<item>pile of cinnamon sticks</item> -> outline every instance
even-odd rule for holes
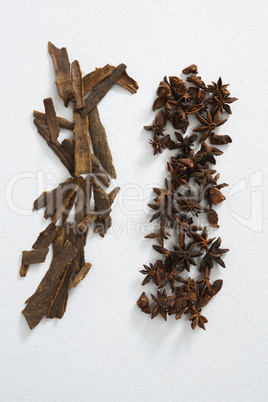
[[[100,120],[97,105],[115,83],[120,85],[132,93],[137,93],[138,84],[126,74],[126,67],[123,63],[116,67],[107,65],[102,68],[98,68],[83,77],[77,59],[70,64],[66,48],[59,49],[49,42],[48,48],[54,64],[58,92],[66,107],[72,101],[74,121],[72,122],[56,115],[55,109],[51,97],[44,100],[45,113],[34,111],[34,123],[39,133],[58,157],[72,176],[52,190],[43,192],[34,202],[33,210],[45,209],[44,217],[52,221],[44,231],[40,233],[31,250],[22,252],[22,259],[20,275],[25,277],[31,264],[44,262],[52,243],[53,257],[50,267],[33,295],[26,300],[27,305],[22,312],[31,330],[45,317],[50,318],[62,318],[66,309],[69,290],[77,285],[87,274],[91,267],[91,263],[85,263],[84,249],[90,224],[94,224],[94,232],[104,237],[112,222],[110,214],[112,204],[119,190],[118,186],[107,194],[103,187],[109,188],[111,178],[116,178],[116,173],[108,143],[105,129]],[[59,142],[60,128],[68,129],[74,134],[69,138]],[[70,221],[69,216],[73,207],[75,212],[74,222]],[[91,200],[92,190],[94,202],[93,207]],[[92,142],[94,154],[90,151]]]

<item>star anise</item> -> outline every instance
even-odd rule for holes
[[[205,90],[197,87],[190,87],[188,90],[188,91],[191,95],[193,99],[197,104],[202,103],[202,105],[205,99],[206,95],[206,94]]]
[[[195,182],[199,184],[203,187],[206,187],[207,185],[216,184],[219,176],[219,174],[214,177],[215,178],[211,177],[216,173],[216,170],[210,169],[209,168],[209,164],[207,161],[204,165],[198,164],[196,164],[194,173],[191,173],[191,177],[196,177]]]
[[[207,265],[204,269],[203,273],[204,277],[203,278],[196,281],[196,285],[197,283],[199,287],[198,292],[199,296],[201,296],[204,292],[206,289],[210,289],[211,288],[210,277],[210,270],[208,266]]]
[[[207,162],[209,162],[213,164],[216,164],[215,156],[218,156],[223,154],[223,151],[222,151],[217,148],[208,146],[205,142],[203,142],[199,151],[198,151],[194,157],[194,161],[195,163],[204,164]]]
[[[205,325],[208,321],[206,317],[201,315],[201,313],[200,315],[201,309],[199,310],[193,305],[190,310],[191,311],[191,315],[189,318],[190,322],[191,320],[191,326],[193,330],[198,326],[203,329],[206,330]]]
[[[185,74],[197,74],[198,72],[198,67],[194,64],[192,64],[182,70],[182,73]]]
[[[159,284],[158,287],[158,289],[165,287],[169,282],[170,285],[173,293],[175,290],[175,281],[177,281],[181,282],[181,277],[179,276],[179,272],[175,269],[174,269],[166,275]]]
[[[166,103],[172,96],[172,94],[170,86],[167,81],[166,77],[165,76],[164,81],[160,82],[157,92],[158,97],[155,101],[153,105],[153,111],[163,107]]]
[[[197,308],[201,308],[207,305],[212,298],[214,296],[221,290],[223,282],[222,280],[216,280],[208,289],[208,286],[200,296],[198,300],[197,307]]]
[[[171,178],[172,187],[173,191],[179,190],[178,189],[182,186],[184,186],[189,188],[188,182],[189,180],[189,178],[185,171],[182,171],[175,167],[172,163],[168,162],[167,163],[168,171],[170,172]]]
[[[170,77],[169,77],[171,89],[174,97],[178,102],[182,102],[186,103],[190,101],[192,99],[191,95],[187,92],[187,88],[184,82],[184,81],[177,77],[172,76]]]
[[[201,234],[195,233],[192,234],[192,236],[196,243],[195,245],[200,247],[200,250],[204,250],[204,248],[207,252],[208,248],[208,245],[216,238],[208,239],[208,232],[206,227],[205,227],[202,232]]]
[[[172,163],[176,168],[177,169],[184,172],[190,173],[190,172],[194,167],[194,163],[193,159],[194,155],[194,151],[192,149],[187,155],[185,154],[179,154],[175,157],[171,157],[171,161]]]
[[[239,99],[234,97],[232,98],[228,96],[230,95],[226,94],[221,94],[221,93],[216,96],[212,96],[214,97],[211,99],[207,99],[206,102],[211,105],[215,105],[214,106],[211,111],[212,114],[216,113],[219,109],[221,113],[224,113],[224,111],[230,114],[232,114],[231,107],[228,105],[238,100]]]
[[[184,111],[181,107],[172,107],[171,104],[167,103],[166,106],[166,114],[168,119],[171,123],[175,129],[180,129],[185,133],[189,125],[188,117]]]
[[[218,95],[230,95],[230,93],[227,89],[227,86],[228,88],[229,84],[222,84],[222,78],[220,77],[216,83],[212,81],[212,85],[208,85],[206,89],[207,89],[207,91],[212,93],[217,96]]]
[[[180,287],[176,287],[176,297],[175,301],[174,306],[175,319],[177,320],[181,318],[183,314],[188,313],[189,309],[192,305],[192,303],[197,301],[197,296],[196,292],[186,292]]]
[[[221,258],[222,254],[223,254],[229,251],[229,249],[222,249],[220,248],[221,244],[221,238],[219,237],[210,247],[200,264],[199,272],[205,271],[206,267],[211,270],[213,267],[214,261],[224,268],[225,268],[225,264],[223,260]]]
[[[192,217],[188,217],[184,214],[180,216],[173,214],[174,219],[173,224],[173,228],[178,231],[179,237],[179,245],[183,245],[185,241],[185,234],[190,238],[192,238],[192,232],[195,232],[203,229],[201,227],[193,224],[193,219]]]
[[[150,282],[152,278],[152,280],[156,283],[156,270],[154,265],[150,263],[149,266],[143,265],[145,269],[140,271],[143,275],[147,275],[146,276],[141,284],[144,285]]]
[[[184,285],[183,287],[184,291],[189,292],[195,292],[196,290],[196,284],[194,279],[189,277],[185,282],[184,280]]]
[[[218,221],[218,215],[216,211],[212,209],[210,209],[207,213],[208,222],[210,223],[210,226],[219,228]]]
[[[175,132],[176,137],[179,142],[179,144],[176,144],[178,149],[179,147],[184,155],[185,155],[189,153],[194,145],[194,143],[197,139],[198,138],[198,134],[193,134],[190,136],[183,137],[181,133],[177,132]]]
[[[186,246],[185,244],[179,247],[175,246],[174,247],[174,252],[171,252],[171,254],[174,258],[174,260],[178,266],[183,265],[185,269],[189,272],[190,270],[190,265],[192,265],[196,266],[197,264],[194,258],[198,257],[203,253],[199,252],[194,252],[193,249],[194,249],[196,245],[193,241]]]
[[[159,313],[166,321],[167,319],[167,312],[165,307],[163,307],[163,305],[167,297],[166,291],[165,289],[162,293],[159,291],[157,291],[157,297],[151,294],[152,299],[156,302],[156,304],[152,311],[151,317],[152,319],[156,317]]]
[[[146,296],[145,292],[143,292],[137,302],[138,307],[145,313],[148,314],[150,314],[150,310],[148,297]]]
[[[182,212],[186,212],[190,213],[194,216],[198,216],[198,213],[204,212],[207,210],[202,206],[200,204],[201,200],[202,202],[203,194],[198,194],[195,198],[192,194],[191,190],[189,190],[186,195],[180,195],[178,199],[179,208]]]
[[[151,222],[156,219],[160,217],[161,221],[161,227],[165,227],[166,226],[165,222],[167,217],[171,222],[173,220],[172,216],[174,200],[176,200],[176,195],[172,190],[170,184],[166,178],[165,183],[165,185],[166,189],[162,189],[156,188],[153,189],[157,196],[154,200],[157,204],[148,204],[149,207],[156,211],[154,215],[152,217],[150,221]]]
[[[207,188],[206,196],[210,207],[211,208],[213,204],[216,205],[217,205],[223,201],[225,200],[225,196],[221,193],[220,189],[229,185],[225,183],[221,183],[223,184],[211,186],[208,190]]]
[[[145,238],[149,238],[152,239],[157,238],[158,241],[161,246],[163,247],[164,241],[165,240],[170,236],[169,231],[168,233],[165,229],[165,227],[160,227],[158,231],[145,236]]]
[[[203,133],[199,141],[200,143],[204,141],[208,138],[210,134],[216,127],[220,126],[225,123],[228,119],[225,119],[219,120],[220,110],[214,115],[210,114],[209,110],[206,110],[206,112],[207,118],[206,118],[199,114],[196,114],[197,119],[202,123],[202,125],[192,130],[195,132],[199,132]]]
[[[206,90],[206,86],[204,82],[202,80],[200,76],[192,75],[194,76],[187,77],[187,82],[189,82],[195,85],[196,87]]]
[[[167,120],[167,119],[164,112],[161,110],[156,116],[153,122],[153,125],[151,126],[144,126],[144,129],[148,131],[152,131],[159,136],[165,135],[162,133],[164,132]]]
[[[175,144],[173,140],[171,140],[170,135],[166,135],[160,138],[156,133],[154,136],[154,139],[149,141],[149,142],[152,146],[154,150],[154,155],[159,154],[157,153],[162,153],[162,150],[166,148],[172,149],[172,148],[174,145]]]

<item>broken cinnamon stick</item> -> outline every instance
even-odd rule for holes
[[[49,306],[48,311],[46,317],[49,318],[57,318],[61,319],[63,316],[65,312],[67,304],[68,294],[69,287],[75,272],[76,266],[76,264],[77,263],[73,262],[68,264],[66,269],[61,279],[57,290]]]
[[[22,263],[28,265],[32,264],[41,263],[45,261],[49,248],[39,248],[37,249],[36,249],[28,251],[23,251],[22,254]]]
[[[139,88],[139,87],[136,81],[128,75],[126,71],[124,71],[122,75],[118,78],[117,83],[126,89],[133,94],[135,94]]]
[[[85,106],[84,97],[84,90],[82,74],[80,66],[78,61],[76,60],[72,62],[71,67],[71,73],[72,83],[74,90],[76,98],[75,109],[80,109],[84,107]]]
[[[85,95],[95,86],[104,79],[111,74],[115,67],[108,64],[107,65],[101,68],[96,68],[96,70],[90,73],[83,77],[83,81],[84,85]],[[133,78],[129,77],[125,70],[123,73],[116,82],[116,83],[120,85],[126,89],[133,94],[137,92],[138,88],[139,88],[137,83]]]
[[[59,125],[59,127],[71,130],[73,130],[74,124],[66,119],[61,117],[57,116],[57,120]],[[47,124],[47,119],[46,114],[35,110],[33,112],[34,119],[35,118],[46,124]]]
[[[121,64],[115,68],[110,75],[103,80],[95,86],[89,95],[85,100],[85,106],[81,111],[81,116],[84,117],[102,100],[105,95],[109,90],[116,82],[125,70],[126,69],[126,65],[125,64]]]
[[[91,155],[92,173],[108,188],[110,184],[110,180],[106,172],[100,168],[100,163],[98,159],[95,155],[91,153]],[[69,153],[73,155],[74,151],[74,141],[71,139],[64,139],[62,143],[62,145]]]
[[[71,262],[75,256],[77,252],[76,248],[67,240],[58,255],[56,259],[51,263],[50,267],[38,287],[36,291],[30,298],[27,305],[22,312],[30,328],[31,329],[35,328],[47,312],[52,299],[55,294],[59,284],[61,278],[66,268],[67,264]]]
[[[47,98],[43,100],[46,116],[46,120],[48,128],[52,142],[56,141],[59,135],[60,131],[58,120],[56,114],[53,103],[52,98]]]
[[[88,117],[83,118],[78,112],[74,112],[74,120],[75,124],[73,132],[74,134],[74,148],[75,170],[75,175],[78,176],[84,174],[91,173],[92,170],[91,159],[90,140],[88,134]]]
[[[28,251],[23,251],[22,254],[22,261],[20,271],[20,276],[25,277],[28,271],[29,266],[30,264],[41,263],[45,261],[47,254],[49,250],[48,248],[41,248],[37,249]]]
[[[48,226],[44,231],[40,233],[36,241],[33,245],[32,248],[34,249],[47,248],[52,242],[56,234],[56,227],[54,223],[52,223],[48,225]]]
[[[56,197],[56,194],[59,189],[61,189],[61,190],[73,180],[74,179],[70,178],[65,181],[59,184],[58,187],[50,191],[45,191],[34,201],[33,206],[33,211],[38,210],[42,208],[47,207],[48,203],[52,200],[51,199]]]
[[[51,56],[53,60],[54,67],[56,75],[56,83],[59,95],[63,99],[65,107],[67,107],[70,100],[76,103],[76,98],[73,86],[72,86],[69,60],[66,48],[65,47],[60,49],[55,46],[50,42],[48,42],[48,49]]]
[[[73,176],[74,172],[73,170],[73,166],[68,159],[61,149],[61,145],[57,140],[54,142],[51,141],[48,129],[46,127],[42,122],[37,119],[34,119],[34,123],[37,128],[38,132],[46,141],[48,145],[55,153],[60,159],[64,165],[69,171],[72,176]]]
[[[96,106],[88,115],[89,128],[89,132],[93,147],[94,153],[96,155],[103,167],[112,178],[116,178],[116,173],[110,149],[108,143],[107,137],[105,129],[100,120],[99,113]]]
[[[86,263],[81,269],[77,275],[76,275],[72,281],[69,286],[69,289],[73,288],[71,287],[76,287],[80,281],[84,279],[87,274],[92,266],[92,264],[88,263]]]
[[[98,68],[90,73],[84,76],[83,79],[84,89],[85,95],[94,87],[100,82],[111,74],[115,67],[108,64],[101,68]]]

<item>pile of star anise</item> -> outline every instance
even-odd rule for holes
[[[230,104],[238,99],[231,97],[226,85],[222,84],[221,78],[207,86],[197,74],[197,66],[191,65],[182,71],[188,75],[187,79],[188,85],[181,79],[173,76],[160,82],[157,92],[158,97],[153,104],[153,110],[163,109],[157,113],[152,126],[145,126],[146,130],[152,131],[154,138],[150,141],[154,150],[154,154],[160,153],[166,148],[173,150],[178,149],[179,153],[171,158],[167,165],[169,175],[165,180],[165,189],[154,188],[155,195],[154,202],[148,206],[154,210],[151,222],[157,219],[159,223],[159,229],[145,237],[158,240],[159,245],[152,246],[162,257],[139,272],[145,275],[142,286],[152,281],[157,287],[157,295],[151,295],[153,302],[152,307],[144,291],[137,302],[142,311],[154,318],[159,314],[166,320],[168,315],[174,314],[176,319],[181,318],[183,314],[188,314],[193,330],[198,326],[205,329],[206,318],[201,314],[201,310],[222,287],[222,280],[210,281],[210,273],[215,264],[226,267],[221,257],[229,250],[220,248],[221,244],[221,238],[208,238],[207,228],[196,225],[195,219],[201,214],[206,214],[208,222],[212,227],[218,227],[218,216],[213,207],[226,199],[220,190],[228,184],[218,182],[220,176],[212,166],[216,164],[215,156],[222,155],[222,151],[217,148],[209,146],[205,141],[209,138],[211,145],[222,145],[232,142],[231,138],[227,135],[219,135],[215,133],[216,129],[228,120],[221,115],[231,114]],[[190,136],[185,135],[189,125],[189,119],[192,114],[200,124],[193,129]],[[190,272],[191,265],[197,267],[200,276],[197,280],[187,276],[184,271]],[[176,141],[164,132],[168,120],[175,130]],[[170,235],[171,230],[176,243],[172,249],[164,247],[164,243]],[[199,137],[200,148],[197,140],[199,133]]]

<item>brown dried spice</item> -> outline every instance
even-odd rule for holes
[[[66,268],[67,264],[71,262],[76,255],[77,251],[67,239],[65,243],[61,249],[58,255],[55,259],[51,264],[46,274],[39,285],[35,293],[31,297],[28,301],[28,304],[22,312],[31,330],[42,320],[43,316],[47,314],[49,306],[53,297],[56,292],[62,276]]]
[[[76,59],[70,66],[66,48],[59,49],[49,42],[49,51],[52,57],[56,74],[56,82],[59,94],[64,101],[65,107],[71,99],[73,103],[74,123],[57,116],[51,98],[44,99],[45,113],[34,111],[34,122],[39,133],[73,176],[50,191],[44,191],[34,202],[33,210],[45,208],[44,218],[51,218],[52,222],[38,237],[33,246],[33,250],[23,252],[20,274],[25,277],[30,263],[43,262],[52,242],[53,253],[51,266],[34,294],[26,301],[27,305],[23,312],[31,330],[35,327],[45,314],[49,318],[62,318],[66,308],[69,290],[77,285],[87,274],[92,264],[85,263],[84,249],[90,224],[96,222],[94,229],[103,237],[113,221],[110,216],[111,206],[119,190],[118,186],[107,194],[96,180],[100,181],[108,188],[110,184],[109,175],[116,177],[111,155],[108,144],[105,130],[100,121],[97,109],[89,114],[92,118],[92,136],[95,136],[95,152],[101,154],[101,163],[95,155],[91,154],[88,130],[88,117],[86,112],[82,118],[80,111],[85,111],[84,93],[95,87],[87,99],[92,99],[96,105],[115,82],[122,86],[132,93],[136,92],[138,85],[125,71],[126,65],[121,65],[116,68],[108,65],[89,74],[82,78],[80,66]],[[66,138],[62,143],[58,140],[61,128],[73,129],[74,139]],[[69,224],[69,214],[75,205],[75,224]],[[92,187],[94,191],[94,207],[90,204]],[[90,173],[84,178],[79,175]]]
[[[103,167],[112,178],[116,179],[116,172],[113,163],[111,152],[108,144],[107,137],[105,129],[100,120],[99,113],[96,106],[88,115],[89,128],[89,132],[93,147],[94,153],[99,160]]]
[[[71,78],[70,65],[68,56],[66,48],[62,48],[60,49],[56,47],[49,41],[48,46],[49,52],[53,60],[56,77],[56,83],[59,95],[63,99],[65,107],[67,107],[70,100],[75,102],[76,100],[74,89],[72,85]]]
[[[106,94],[116,82],[126,69],[126,65],[125,64],[121,64],[115,68],[109,76],[95,86],[92,91],[86,99],[85,102],[85,106],[86,107],[81,110],[81,116],[84,118],[103,98]]]
[[[223,112],[232,113],[229,105],[238,99],[229,97],[230,93],[227,89],[228,85],[223,85],[221,77],[217,82],[207,86],[200,77],[193,75],[186,78],[193,86],[187,88],[187,83],[177,77],[164,77],[157,90],[158,97],[153,104],[153,110],[161,108],[151,126],[146,126],[145,129],[152,132],[154,138],[150,142],[153,148],[154,154],[162,152],[164,148],[178,149],[179,153],[171,158],[167,165],[169,176],[165,181],[165,188],[153,188],[156,195],[154,202],[148,205],[155,211],[150,221],[159,220],[159,229],[144,237],[158,240],[159,245],[153,245],[154,249],[162,255],[162,259],[144,266],[140,272],[145,275],[142,286],[153,281],[157,287],[157,296],[151,295],[152,300],[156,303],[152,307],[151,318],[155,318],[159,313],[166,321],[168,315],[174,315],[176,319],[180,319],[184,314],[188,314],[193,330],[198,326],[205,330],[206,317],[201,314],[201,309],[207,305],[214,295],[218,293],[222,287],[222,280],[217,280],[211,285],[210,280],[210,272],[216,263],[224,268],[225,264],[221,257],[229,249],[221,249],[221,239],[209,238],[207,229],[196,225],[194,221],[200,212],[207,214],[208,221],[213,228],[218,227],[218,213],[211,207],[222,202],[225,198],[221,191],[227,184],[217,184],[220,174],[209,164],[216,164],[216,157],[224,153],[217,148],[211,147],[204,142],[209,137],[211,144],[222,145],[232,142],[230,136],[217,134],[213,132],[227,120],[220,117]],[[195,116],[203,125],[192,130],[202,134],[200,139],[201,145],[200,149],[196,149],[197,134],[193,134],[189,137],[182,134],[186,132],[189,125],[188,114]],[[144,292],[137,303],[141,310],[149,314],[151,310],[149,300]],[[197,279],[181,277],[181,273],[190,270],[195,265],[202,277]],[[178,141],[173,141],[169,135],[164,133],[168,120],[174,128],[183,132],[174,132]],[[176,242],[172,250],[165,247],[165,242],[174,231]],[[197,68],[194,64],[183,70],[184,74],[197,74]],[[171,295],[166,291],[171,288]],[[214,98],[208,97],[212,93]],[[186,186],[190,189],[185,191]]]
[[[53,103],[52,98],[48,98],[43,100],[44,104],[46,117],[46,124],[47,124],[50,135],[51,141],[54,142],[56,141],[59,135],[60,130],[58,121],[54,107]]]

